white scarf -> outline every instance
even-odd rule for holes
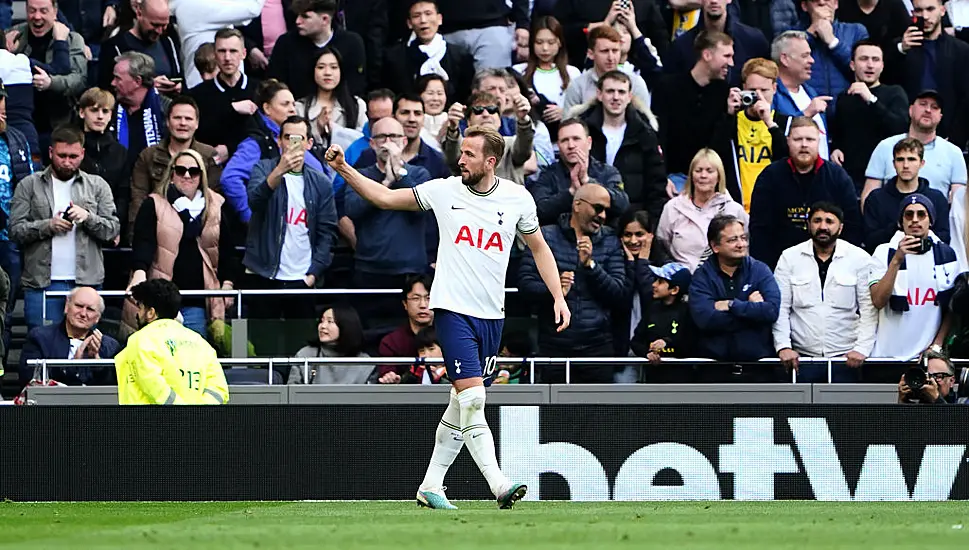
[[[205,201],[201,190],[197,190],[194,198],[190,199],[184,196],[177,198],[172,205],[175,210],[180,213],[187,210],[189,212],[190,220],[193,221],[199,217],[205,207]]]
[[[419,76],[423,76],[429,74],[435,74],[440,76],[446,80],[449,80],[449,76],[440,64],[446,52],[447,44],[441,35],[437,33],[428,45],[418,45],[419,50],[429,57],[422,65],[419,72]],[[417,38],[416,34],[412,32],[407,43],[409,48]]]

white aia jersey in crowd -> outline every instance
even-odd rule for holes
[[[487,193],[480,193],[467,186],[457,177],[432,180],[413,188],[420,209],[427,211],[433,210],[439,227],[440,240],[434,282],[432,286],[430,307],[443,309],[483,319],[504,319],[504,283],[511,250],[517,232],[527,235],[539,230],[535,201],[523,186],[497,176],[495,184]]]

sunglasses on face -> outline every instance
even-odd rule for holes
[[[923,220],[928,217],[928,213],[924,210],[920,210],[916,211],[904,211],[904,219],[910,221],[917,219],[918,220]]]
[[[590,202],[584,199],[576,199],[587,204],[592,207],[596,215],[600,215],[608,209],[608,206],[603,204],[595,203]]]
[[[471,107],[471,112],[475,115],[480,115],[486,112],[492,115],[499,113],[499,106],[490,105],[488,106],[475,106]]]
[[[176,165],[173,169],[173,173],[181,177],[191,176],[192,178],[197,177],[201,175],[201,168],[196,166],[190,167]]]

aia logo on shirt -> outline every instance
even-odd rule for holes
[[[937,294],[935,289],[930,287],[926,289],[915,288],[914,292],[910,289],[907,294],[907,300],[909,305],[913,306],[936,305],[936,298]]]
[[[298,210],[290,207],[286,219],[286,223],[290,225],[301,225],[305,228],[307,225],[307,219],[306,212],[305,208]]]
[[[496,248],[498,252],[503,252],[503,243],[501,235],[495,232],[490,234],[487,238],[484,230],[479,228],[474,232],[467,226],[462,226],[459,231],[454,243],[456,245],[464,243],[473,247],[487,251],[492,248]]]

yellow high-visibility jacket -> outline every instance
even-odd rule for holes
[[[115,358],[120,404],[226,404],[229,399],[228,388],[222,367],[219,362],[215,351],[201,336],[172,319],[159,319],[149,324],[130,336],[127,345]]]

